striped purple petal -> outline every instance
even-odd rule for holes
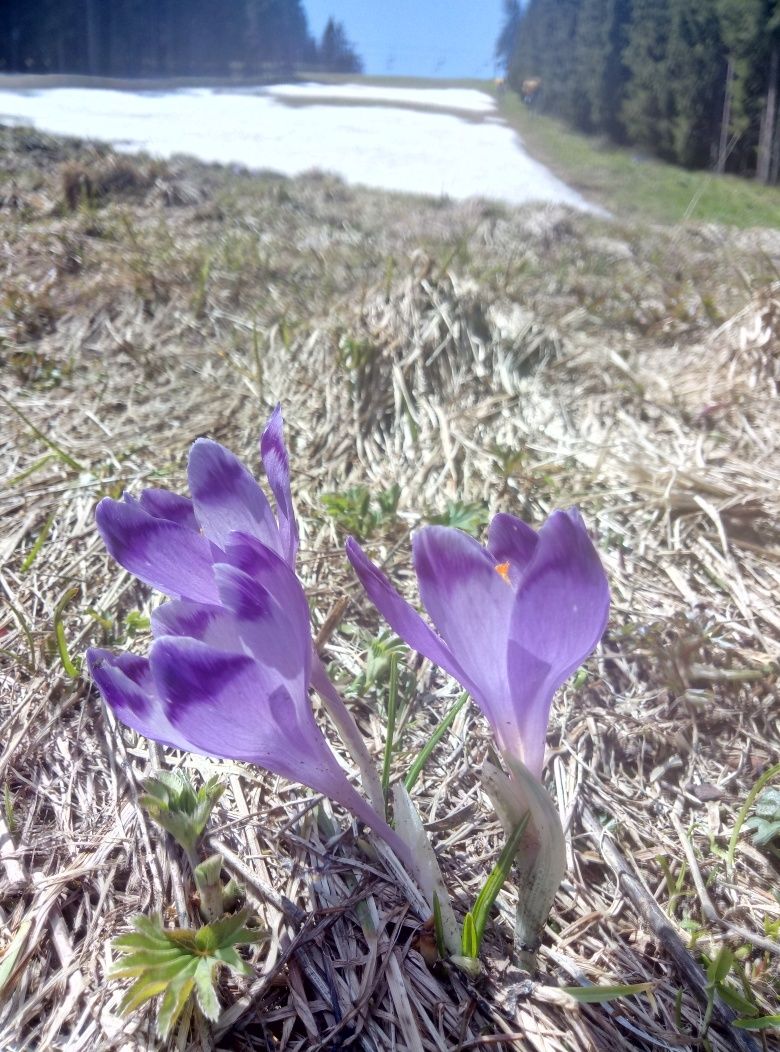
[[[281,406],[277,405],[269,420],[261,438],[260,448],[264,469],[276,502],[278,525],[281,537],[283,555],[290,566],[294,567],[298,546],[298,537],[297,524],[293,513],[290,480],[289,461],[283,435],[283,419]]]
[[[96,510],[96,522],[107,549],[115,560],[141,580],[169,596],[209,603],[218,601],[218,593],[212,569],[212,548],[208,540],[184,526],[149,514],[139,503],[103,498]]]
[[[281,554],[281,543],[278,527],[267,499],[261,488],[248,470],[234,454],[218,443],[208,439],[198,439],[191,448],[188,461],[188,478],[197,520],[206,537],[222,549],[233,531],[242,531],[257,538],[260,542]]]
[[[99,689],[104,701],[122,723],[139,733],[170,747],[187,749],[188,745],[186,737],[171,725],[156,692],[148,659],[128,654],[116,654],[96,648],[87,650],[87,662],[90,674]]]
[[[404,600],[393,587],[384,573],[369,560],[356,541],[351,536],[346,543],[346,553],[368,596],[396,634],[406,641],[409,645],[446,671],[465,686],[471,693],[476,693],[476,688],[465,671],[440,637],[436,635],[412,606]]]
[[[147,512],[155,517],[174,522],[195,532],[199,532],[199,525],[196,518],[192,501],[189,499],[167,490],[158,488],[149,488],[142,492],[139,502],[141,507]]]
[[[500,700],[509,695],[507,656],[509,627],[516,595],[509,581],[497,571],[495,559],[470,536],[458,530],[441,526],[431,526],[418,531],[413,540],[414,563],[423,604],[443,639],[474,687],[473,693],[498,734],[505,717]]]

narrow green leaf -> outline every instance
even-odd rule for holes
[[[530,813],[526,812],[508,839],[495,865],[478,896],[471,912],[473,914],[478,953],[481,944],[489,915],[498,894],[508,878],[521,841],[530,817]]]
[[[178,955],[167,960],[154,960],[146,962],[141,960],[142,954],[135,955],[135,959],[127,959],[111,969],[110,978],[131,978],[135,976],[143,976],[145,980],[153,982],[161,981],[167,983],[174,979],[188,968],[193,958],[180,952]]]
[[[121,1014],[126,1014],[167,989],[169,985],[167,981],[146,981],[139,979],[129,989],[120,1003],[119,1010]]]
[[[729,843],[727,857],[727,867],[730,872],[733,867],[740,830],[754,802],[766,784],[780,773],[780,764],[776,764],[761,775],[750,791],[737,816]]]
[[[733,955],[730,949],[723,943],[719,949],[717,956],[711,961],[707,969],[707,977],[710,985],[716,985],[723,982],[729,974],[733,965],[734,961]]]
[[[145,933],[137,932],[120,936],[113,940],[114,948],[128,953],[134,950],[140,950],[152,953],[168,953],[175,954],[180,952],[177,947],[171,944],[170,940],[164,937],[158,938]]]
[[[46,453],[35,461],[30,466],[11,478],[6,484],[10,488],[15,486],[24,481],[43,467],[52,460],[56,458],[54,453]]]
[[[0,995],[14,970],[18,958],[33,920],[28,919],[22,921],[11,941],[5,948],[0,963]]]
[[[64,608],[79,592],[78,586],[71,586],[64,594],[57,604],[54,613],[55,638],[61,662],[66,673],[70,678],[75,679],[79,677],[80,671],[71,659],[69,655],[62,619],[62,612]]]
[[[383,794],[386,800],[389,785],[391,760],[392,752],[394,744],[396,717],[398,689],[398,668],[397,653],[392,653],[390,657],[388,698],[387,707],[387,728],[381,782]]]
[[[737,1019],[733,1021],[732,1025],[741,1029],[752,1030],[759,1030],[780,1027],[780,1014],[776,1014],[766,1016],[744,1019]]]
[[[471,911],[465,915],[462,934],[462,956],[469,958],[477,958],[479,953],[479,947],[473,915]]]
[[[25,558],[20,568],[20,573],[25,573],[29,571],[47,538],[52,524],[57,512],[56,507],[49,515],[41,529],[32,547]]]
[[[83,470],[81,464],[64,451],[59,445],[49,438],[29,420],[27,416],[3,395],[0,393],[0,400],[8,406],[43,443],[48,447],[69,466],[74,470],[79,471]]]
[[[753,1017],[758,1015],[759,1009],[730,986],[725,984],[718,985],[717,991],[722,1000],[732,1008],[738,1015],[746,1017]]]
[[[468,700],[469,696],[467,692],[463,692],[440,722],[412,765],[404,782],[406,789],[410,792],[420,775],[431,754]]]
[[[655,987],[653,981],[636,984],[580,987],[576,986],[567,986],[562,988],[565,992],[581,1003],[592,1004],[604,1003],[622,997],[632,996],[650,991]]]

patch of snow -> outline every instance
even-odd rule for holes
[[[579,195],[526,153],[517,135],[503,122],[459,118],[455,114],[376,106],[311,104],[289,107],[269,94],[197,88],[163,92],[132,92],[95,89],[59,88],[21,91],[0,91],[0,119],[24,120],[45,131],[106,141],[127,152],[145,151],[156,156],[187,154],[207,162],[234,164],[295,175],[314,168],[335,172],[350,182],[378,188],[459,199],[486,197],[517,204],[533,201],[566,204],[584,210],[595,210]],[[437,96],[455,89],[431,89]],[[415,96],[422,100],[427,92],[416,89]]]
[[[474,89],[444,88],[420,88],[390,87],[366,84],[330,85],[310,82],[301,84],[287,85],[281,84],[262,89],[264,93],[284,99],[305,100],[319,100],[328,99],[359,102],[363,101],[397,103],[483,114],[489,114],[495,110],[495,100],[485,92]]]

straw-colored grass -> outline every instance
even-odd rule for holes
[[[157,1048],[151,1010],[120,1017],[121,984],[107,981],[113,939],[143,910],[184,922],[193,915],[179,852],[136,804],[141,780],[160,765],[222,775],[228,782],[210,834],[269,931],[252,955],[254,981],[225,980],[219,993],[226,1012],[213,1030],[197,1017],[177,1047],[197,1049],[530,1049],[542,1051],[771,1048],[774,1037],[737,1030],[720,1001],[702,1044],[706,997],[700,965],[724,943],[738,952],[737,972],[762,1016],[777,1012],[780,912],[771,862],[743,835],[731,868],[725,854],[739,809],[759,775],[778,760],[779,521],[780,234],[620,226],[565,211],[419,200],[359,190],[318,174],[290,181],[177,163],[122,162],[118,180],[109,153],[24,132],[3,132],[0,160],[0,407],[2,454],[0,569],[0,786],[0,966],[16,955],[0,996],[0,1048],[73,1050]],[[426,912],[417,891],[337,813],[342,835],[328,841],[306,790],[245,766],[168,753],[116,725],[87,681],[66,671],[90,643],[146,650],[128,615],[159,601],[107,558],[92,521],[98,498],[151,484],[183,489],[185,451],[199,434],[220,439],[254,465],[259,430],[276,400],[284,402],[302,544],[302,573],[331,672],[345,687],[363,670],[368,639],[381,627],[344,561],[341,530],[320,501],[322,493],[402,487],[397,515],[378,516],[365,543],[411,596],[409,528],[455,501],[515,512],[537,526],[553,508],[579,504],[603,554],[615,598],[608,632],[586,675],[562,689],[553,708],[546,775],[568,829],[568,872],[545,933],[538,976],[530,980],[510,963],[514,888],[505,888],[484,948],[485,976],[474,985],[447,962],[427,964]],[[467,705],[434,753],[414,791],[460,915],[472,904],[503,843],[477,774],[491,738],[477,709]],[[459,688],[412,654],[404,663],[393,777],[403,776]],[[653,994],[579,1007],[559,986],[653,982]],[[379,760],[384,746],[384,688],[349,700]],[[376,933],[360,925],[366,902]]]

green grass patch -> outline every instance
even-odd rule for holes
[[[636,148],[615,146],[600,139],[569,130],[562,122],[528,109],[516,94],[508,92],[499,99],[500,112],[522,137],[530,154],[585,196],[622,218],[636,218],[668,224],[690,220],[718,223],[740,227],[780,227],[780,187],[771,187],[733,176],[687,170],[641,154]]]

